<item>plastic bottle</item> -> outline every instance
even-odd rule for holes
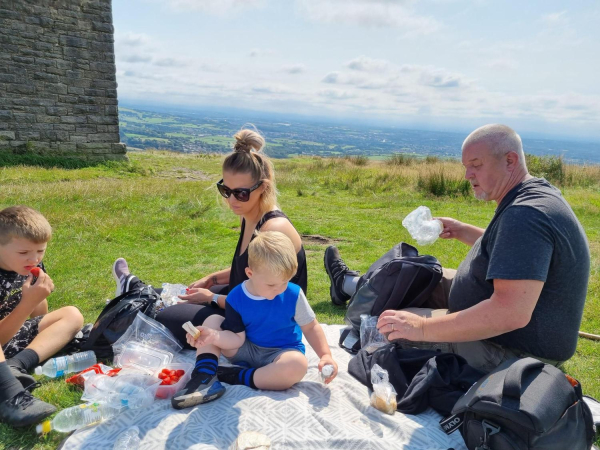
[[[435,242],[443,230],[443,224],[440,220],[432,218],[432,214],[428,207],[424,206],[419,206],[418,208],[407,215],[402,222],[402,224],[409,232],[412,238],[416,240],[419,245],[427,245]]]
[[[62,432],[68,432],[93,424],[98,423],[111,418],[117,415],[122,411],[118,408],[114,408],[102,403],[90,403],[68,408],[61,411],[51,420],[46,421],[36,426],[37,433],[47,433],[52,430],[56,430]]]
[[[72,372],[79,372],[92,366],[97,362],[95,353],[91,350],[90,351],[82,352],[71,355],[53,358],[49,359],[43,366],[39,366],[35,368],[35,375],[45,375],[52,378],[63,376],[64,374]]]
[[[82,397],[82,401],[95,402],[101,402],[115,408],[125,407],[129,409],[136,409],[150,406],[154,400],[154,394],[156,389],[152,390],[152,386],[146,384],[149,379],[155,381],[157,385],[161,381],[153,377],[141,374],[137,375],[127,375],[112,377],[98,374],[90,377],[86,380],[84,393]]]
[[[320,374],[321,380],[324,383],[326,379],[330,377],[333,373],[334,369],[333,365],[328,364],[324,366],[323,366],[322,370]]]
[[[140,444],[139,429],[137,426],[132,426],[118,435],[112,450],[137,450]]]

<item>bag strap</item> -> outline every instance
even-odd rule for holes
[[[542,362],[533,358],[523,358],[515,361],[508,370],[505,377],[502,394],[503,398],[509,397],[514,399],[519,400],[521,396],[523,377],[525,373],[531,370],[544,367],[545,363]]]

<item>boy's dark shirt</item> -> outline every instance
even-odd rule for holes
[[[465,310],[493,296],[493,279],[518,280],[539,280],[545,283],[529,323],[525,327],[488,339],[498,344],[550,360],[565,361],[574,354],[586,296],[590,266],[590,256],[588,244],[584,231],[572,210],[559,191],[543,179],[533,178],[518,185],[509,192],[497,207],[494,217],[482,236],[475,243],[458,269],[449,294],[449,312]]]
[[[8,316],[16,307],[20,303],[22,294],[22,287],[27,277],[12,271],[7,271],[0,268],[0,320],[1,320]],[[39,266],[44,270],[43,265]]]

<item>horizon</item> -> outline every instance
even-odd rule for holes
[[[566,5],[558,0],[529,2],[526,10],[514,0],[499,4],[486,0],[248,0],[112,0],[119,99],[123,103],[149,102],[179,108],[243,110],[272,114],[291,115],[319,120],[418,130],[467,133],[486,123],[505,123],[523,136],[556,140],[600,142],[600,88],[595,77],[600,71],[600,59],[589,57],[597,52],[600,32],[595,25],[600,17],[600,5],[592,0],[577,0]]]

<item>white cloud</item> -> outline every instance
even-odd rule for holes
[[[115,32],[115,45],[125,47],[138,47],[149,44],[151,40],[149,36],[145,34],[141,34],[130,32],[121,33]]]
[[[250,50],[249,55],[249,56],[254,58],[257,57],[271,56],[275,54],[275,51],[271,49],[254,48]]]
[[[159,57],[154,60],[153,64],[157,66],[164,67],[185,67],[191,63],[180,58],[170,57]]]
[[[151,61],[152,57],[148,55],[140,54],[131,54],[127,55],[118,57],[120,61],[122,61],[130,63],[147,63]]]
[[[564,11],[543,15],[540,20],[545,24],[550,26],[563,25],[568,21],[567,16],[566,18],[567,12],[565,9]]]
[[[324,89],[317,92],[317,95],[330,99],[343,100],[356,98],[358,94],[351,93],[350,91],[337,89]]]
[[[258,8],[264,6],[265,2],[264,0],[166,0],[166,3],[171,7],[180,11],[201,11],[219,15],[235,12],[240,12],[244,10]]]
[[[408,34],[430,34],[440,29],[440,23],[432,17],[417,15],[412,8],[413,0],[296,0],[299,9],[311,20],[324,23],[343,23],[371,27],[386,27],[401,28]]]
[[[489,61],[486,63],[486,67],[495,71],[513,71],[519,68],[519,64],[516,60],[508,58],[498,58]]]
[[[389,66],[389,62],[384,60],[374,59],[369,58],[365,56],[361,56],[346,63],[346,67],[356,71],[375,72],[381,72],[386,70]]]
[[[302,64],[294,64],[292,65],[283,66],[281,70],[281,71],[290,74],[298,74],[306,72],[306,67]]]

